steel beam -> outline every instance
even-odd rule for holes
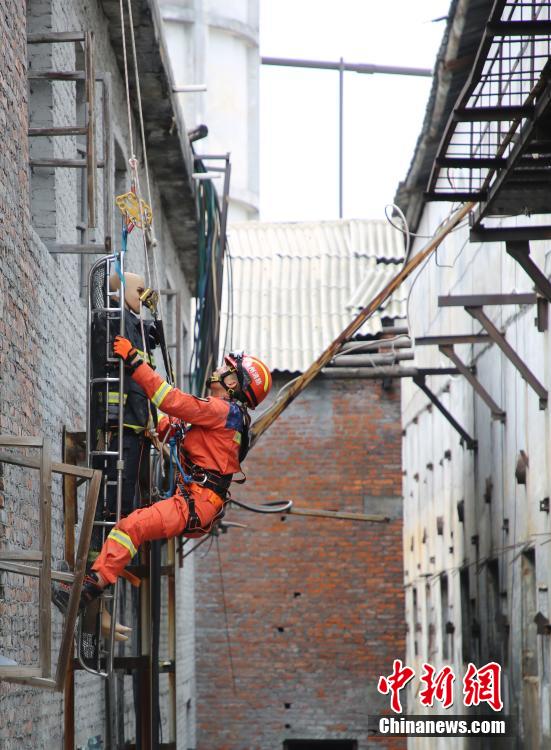
[[[433,71],[427,68],[419,68],[396,66],[389,66],[361,63],[352,63],[333,61],[328,61],[297,59],[272,57],[261,57],[261,63],[264,65],[300,68],[306,68],[322,70],[330,70],[361,73],[364,74],[387,74],[432,77]]]
[[[499,294],[479,295],[450,295],[438,297],[438,307],[481,307],[485,305],[505,305],[514,304],[523,305],[536,304],[537,300],[537,295],[533,293],[522,293],[518,294],[507,294],[503,295]]]
[[[443,415],[451,425],[460,435],[469,450],[476,450],[477,446],[477,441],[470,436],[455,419],[438,398],[428,387],[425,382],[425,376],[423,375],[413,376],[413,381],[425,394],[434,405]]]
[[[533,281],[537,289],[548,301],[551,301],[551,284],[547,278],[533,261],[530,257],[530,246],[528,240],[519,240],[515,241],[506,241],[506,250],[509,255],[517,261]]]
[[[458,157],[447,157],[437,157],[435,160],[435,164],[440,168],[469,168],[467,169],[478,168],[496,169],[506,166],[507,162],[506,158],[480,158]]]
[[[347,368],[322,368],[321,374],[327,377],[347,379],[380,379],[389,378],[391,379],[420,376],[457,375],[461,373],[455,368],[426,368],[404,367],[374,367],[368,368],[351,367]]]
[[[521,375],[536,393],[539,397],[540,405],[540,409],[546,409],[548,398],[548,391],[534,375],[506,340],[505,337],[485,314],[481,306],[465,306],[465,310],[473,317],[481,323],[492,339],[501,349],[505,355],[517,369]]]
[[[429,201],[462,202],[482,202],[487,200],[487,190],[471,191],[457,191],[455,192],[445,191],[440,192],[435,190],[424,191],[424,198]]]
[[[551,226],[547,226],[495,228],[487,228],[481,225],[470,231],[470,242],[499,242],[503,241],[508,242],[545,240],[551,239]]]
[[[505,411],[500,408],[475,376],[471,370],[460,358],[456,353],[452,345],[439,345],[439,350],[453,362],[457,368],[463,375],[477,393],[490,409],[493,419],[498,419],[504,424],[506,416]]]
[[[509,36],[526,36],[551,35],[551,21],[543,20],[539,20],[522,21],[491,21],[487,24],[486,29],[487,33],[492,36],[508,37]]]
[[[457,122],[486,122],[509,121],[524,118],[529,118],[534,115],[535,109],[533,106],[520,105],[514,106],[479,107],[466,107],[453,111],[453,119]]]
[[[468,334],[464,335],[458,334],[459,335],[436,336],[419,337],[415,339],[415,346],[436,345],[448,345],[471,344],[482,344],[489,343],[491,340],[490,336],[485,334]]]

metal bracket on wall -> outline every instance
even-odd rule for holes
[[[429,399],[443,415],[451,425],[459,434],[469,450],[477,450],[477,441],[470,436],[450,413],[438,398],[430,389],[426,384],[424,376],[414,376],[412,379],[415,384],[422,390]]]
[[[452,361],[477,393],[490,409],[493,419],[499,420],[503,423],[505,422],[506,414],[495,402],[490,395],[471,371],[463,362],[456,353],[452,345],[440,345],[439,350]]]
[[[533,281],[537,290],[548,302],[551,301],[551,283],[530,257],[530,246],[529,241],[525,240],[519,241],[506,241],[506,247],[507,253],[518,262]]]
[[[537,294],[511,294],[509,295],[473,295],[439,296],[438,301],[438,306],[464,307],[467,312],[480,323],[491,338],[498,346],[538,396],[540,409],[546,409],[548,398],[548,391],[532,372],[507,341],[505,337],[483,311],[483,305],[532,304],[537,303]]]
[[[490,408],[493,419],[498,419],[503,423],[507,414],[497,405],[477,378],[472,369],[463,362],[454,349],[454,344],[472,344],[489,343],[491,339],[490,335],[478,334],[466,335],[453,335],[445,336],[423,337],[415,340],[416,345],[438,345],[439,350],[453,362],[459,371],[471,385],[475,391],[487,405]]]

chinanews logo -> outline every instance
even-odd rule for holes
[[[503,715],[503,703],[501,695],[502,679],[501,666],[495,662],[490,662],[478,668],[472,663],[468,664],[460,682],[456,686],[456,677],[452,667],[446,665],[439,669],[428,663],[423,663],[418,679],[419,684],[412,694],[425,709],[438,708],[442,709],[435,715],[428,714],[401,716],[403,710],[400,693],[415,678],[415,670],[395,658],[391,674],[380,676],[377,685],[378,693],[389,697],[391,714],[371,717],[373,733],[397,736],[457,736],[468,735],[491,736],[512,736],[511,718]],[[460,704],[469,709],[476,709],[474,715],[452,715],[447,711],[453,706],[456,693],[460,693]]]

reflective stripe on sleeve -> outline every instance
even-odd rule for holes
[[[137,551],[129,535],[119,529],[115,528],[109,533],[108,538],[109,538],[118,543],[127,549],[132,557],[136,556]]]
[[[151,399],[152,403],[157,407],[159,407],[164,399],[173,388],[164,380],[161,385],[153,395]]]

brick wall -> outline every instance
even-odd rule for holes
[[[85,371],[86,309],[81,293],[81,262],[77,256],[50,255],[43,241],[75,242],[78,213],[75,170],[56,170],[53,176],[35,169],[32,213],[27,131],[28,127],[27,62],[26,31],[95,30],[97,70],[113,73],[113,127],[126,159],[128,138],[123,84],[110,43],[107,22],[99,3],[53,0],[0,0],[0,128],[3,136],[0,154],[0,434],[43,435],[51,441],[53,460],[61,460],[62,428],[77,432],[85,428]],[[61,694],[0,682],[0,750],[35,750],[63,747],[63,702]],[[0,653],[24,665],[36,661],[38,630],[36,581],[0,572]],[[35,545],[38,513],[38,489],[28,472],[0,465],[0,548],[25,549]],[[81,672],[76,675],[75,729],[77,747],[85,746],[91,737],[104,736],[104,686],[101,680]],[[189,331],[187,312],[189,292],[170,234],[173,228],[162,220],[159,193],[153,184],[153,203],[158,223],[160,287],[169,285],[182,291],[183,318]],[[74,124],[76,86],[63,83],[33,88],[36,124]],[[36,69],[52,65],[69,70],[74,64],[73,45],[47,45],[33,58]],[[191,720],[194,704],[193,666],[186,627],[186,651],[179,651],[178,693],[192,699]],[[61,482],[53,481],[53,559],[63,558]],[[144,272],[143,250],[136,231],[127,252],[127,271]],[[74,156],[74,138],[55,144],[44,142],[35,155]],[[125,678],[127,740],[133,737],[132,679]],[[57,653],[62,629],[61,616],[53,609],[52,653]],[[189,577],[179,576],[178,595],[181,602],[194,591]],[[101,188],[98,192],[100,219],[94,238],[102,241]],[[182,631],[185,626],[181,616],[178,626]]]
[[[377,676],[391,672],[393,658],[404,656],[404,605],[402,581],[401,442],[399,390],[385,391],[373,381],[316,380],[263,437],[245,464],[250,477],[243,490],[235,485],[234,496],[256,504],[291,498],[297,506],[387,514],[394,519],[387,525],[277,515],[265,516],[232,509],[227,519],[248,524],[246,530],[232,529],[219,540],[235,685],[233,689],[216,544],[204,560],[197,551],[197,750],[278,750],[286,739],[357,739],[360,750],[371,746],[367,733],[367,716],[388,709],[388,700],[376,693]],[[385,741],[384,747],[405,747],[404,743]],[[280,378],[274,385],[274,394],[283,383]]]

